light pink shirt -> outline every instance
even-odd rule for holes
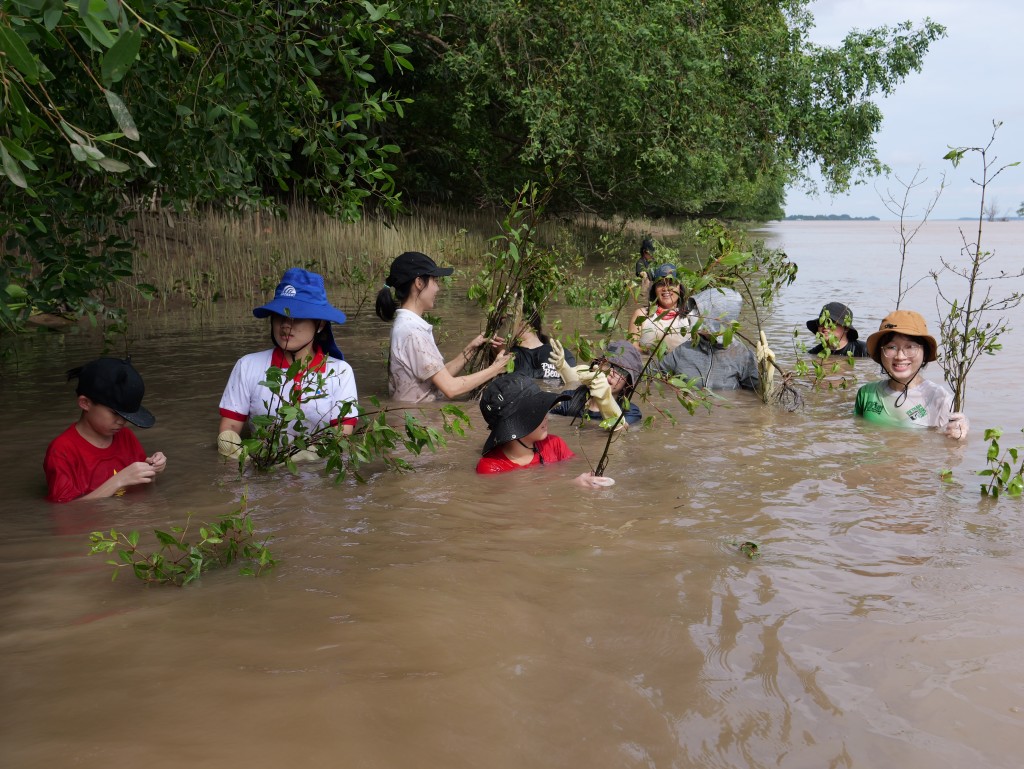
[[[430,402],[444,396],[432,383],[432,377],[444,368],[445,362],[435,342],[431,325],[418,315],[408,310],[398,309],[392,326],[390,342],[389,389],[392,400],[414,403]]]

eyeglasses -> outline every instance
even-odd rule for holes
[[[884,357],[889,358],[895,357],[898,353],[902,353],[904,357],[910,358],[915,356],[922,351],[922,346],[918,344],[909,344],[903,347],[899,347],[895,345],[887,345],[882,347],[881,350]]]
[[[599,371],[606,374],[609,378],[615,376],[625,379],[627,375],[624,371],[610,362],[606,357],[602,356],[591,362],[590,371]]]

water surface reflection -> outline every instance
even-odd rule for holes
[[[171,458],[157,486],[131,498],[57,507],[42,502],[41,460],[46,443],[73,419],[71,391],[58,373],[94,353],[83,337],[34,341],[23,350],[20,369],[0,383],[9,410],[1,443],[5,536],[0,546],[3,743],[7,766],[207,765],[491,768],[552,767],[1017,767],[1024,704],[1021,504],[980,500],[973,472],[984,462],[983,427],[1020,428],[1024,415],[1010,385],[1024,374],[1019,343],[980,369],[971,440],[959,447],[935,434],[879,430],[850,419],[852,392],[808,392],[806,409],[792,414],[762,407],[745,393],[728,394],[725,407],[623,437],[611,462],[614,488],[584,493],[566,482],[602,452],[600,434],[554,425],[580,457],[575,464],[482,479],[471,472],[484,437],[482,422],[440,454],[414,459],[418,472],[400,477],[371,469],[365,485],[335,484],[312,470],[243,480],[217,461],[213,446],[219,395],[234,359],[267,341],[243,306],[219,307],[199,325],[174,315],[142,322],[132,348],[159,423],[141,439]],[[244,492],[281,565],[258,581],[216,572],[187,590],[145,589],[124,579],[112,583],[102,563],[85,555],[88,530],[164,526],[191,511],[202,521],[230,509]],[[771,231],[801,264],[800,278],[774,309],[770,336],[781,340],[833,294],[824,254],[848,264],[834,232],[777,225]],[[360,316],[339,335],[365,395],[385,389],[379,361],[388,326]],[[865,336],[888,308],[882,277],[887,257],[866,250],[866,284],[849,297]],[[473,328],[465,308],[451,299],[438,311],[450,322],[455,345]],[[752,562],[734,546],[747,538],[761,543],[762,556]],[[874,364],[860,361],[857,376],[874,378]],[[954,483],[939,482],[942,468],[952,468]]]

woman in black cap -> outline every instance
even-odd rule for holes
[[[869,357],[865,342],[858,340],[859,334],[853,326],[853,312],[847,305],[837,302],[831,302],[823,307],[818,316],[807,321],[805,326],[821,341],[809,350],[808,354],[816,356],[824,352],[826,343],[831,351],[830,355],[861,357]]]
[[[383,321],[393,321],[390,340],[389,371],[389,390],[391,398],[397,401],[415,403],[432,401],[442,397],[451,399],[471,392],[503,372],[512,355],[505,351],[499,352],[493,363],[485,369],[463,376],[458,375],[477,349],[489,342],[482,334],[471,341],[455,359],[445,363],[433,337],[433,328],[422,315],[433,308],[439,289],[438,277],[452,275],[454,268],[441,268],[429,257],[419,252],[405,252],[393,260],[385,286],[377,295],[375,312]]]

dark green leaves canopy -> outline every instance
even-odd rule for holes
[[[871,97],[889,93],[907,74],[920,68],[927,49],[945,30],[932,22],[852,33],[837,50],[810,45],[808,0],[475,0],[220,2],[187,4],[179,0],[0,0],[0,328],[14,328],[31,310],[92,311],[104,288],[130,274],[134,245],[110,234],[132,212],[131,201],[154,200],[177,209],[202,205],[249,208],[303,199],[341,217],[358,217],[369,202],[395,209],[402,198],[436,203],[497,204],[532,180],[559,179],[548,210],[594,210],[604,213],[778,215],[786,185],[818,164],[832,190],[882,169],[872,142],[883,116]]]

